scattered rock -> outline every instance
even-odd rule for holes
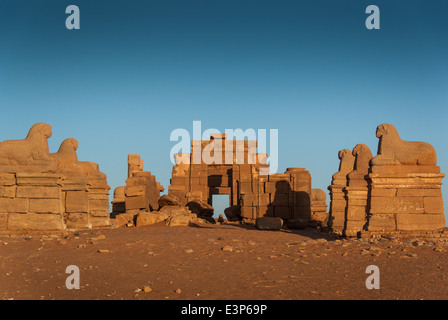
[[[115,220],[116,225],[121,226],[119,227],[128,226],[133,226],[134,224],[134,220],[135,214],[133,213],[122,213],[116,215],[114,220]]]
[[[419,240],[415,240],[417,241],[412,242],[412,245],[416,247],[419,247],[424,245],[425,244],[421,241]]]
[[[180,216],[175,216],[169,217],[166,221],[166,225],[169,226],[188,226],[190,223],[190,217],[188,216],[184,216],[178,215]]]
[[[189,202],[186,205],[190,211],[200,217],[212,217],[214,213],[214,208],[210,205],[198,199],[194,199]]]
[[[186,207],[182,206],[165,206],[158,211],[158,214],[160,214],[166,218],[164,220],[168,218],[173,216],[184,215],[191,215],[191,211]]]
[[[155,212],[140,212],[136,217],[135,222],[136,220],[136,227],[140,227],[155,224],[165,220],[168,216],[167,214]]]
[[[172,195],[163,195],[159,198],[158,203],[160,208],[162,208],[166,206],[180,206],[180,200],[179,198]]]
[[[233,251],[233,247],[228,245],[225,246],[221,249],[224,251]]]
[[[106,239],[106,236],[104,235],[100,235],[97,237],[95,237],[90,240],[97,241],[98,240],[102,240]]]
[[[144,292],[146,293],[150,293],[152,290],[149,286],[145,286],[143,289]]]
[[[226,217],[229,221],[240,221],[241,219],[241,209],[239,205],[236,205],[229,207],[224,210],[224,213]]]

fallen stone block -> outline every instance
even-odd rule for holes
[[[281,218],[277,217],[261,217],[256,219],[256,223],[255,225],[258,229],[263,230],[279,230],[281,229],[283,225],[283,221]]]
[[[169,226],[188,226],[190,223],[190,219],[192,219],[188,216],[182,215],[177,215],[179,216],[175,216],[169,217],[166,221],[166,225]]]
[[[194,199],[186,204],[186,206],[191,212],[196,214],[201,217],[212,217],[214,213],[214,208],[210,205],[198,199]]]
[[[180,206],[180,199],[172,195],[164,195],[160,197],[158,201],[159,207],[162,208],[165,206]]]
[[[136,217],[136,224],[135,222],[136,227],[140,227],[155,224],[165,220],[168,216],[163,214],[148,212],[140,212]]]
[[[237,221],[241,220],[241,209],[239,205],[235,205],[227,208],[224,211],[224,213],[226,217],[229,221]]]

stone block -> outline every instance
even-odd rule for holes
[[[373,188],[371,191],[371,196],[374,197],[395,197],[397,194],[397,189],[393,188],[392,189],[380,188]]]
[[[89,203],[88,205],[90,213],[92,211],[109,211],[109,204],[108,200],[101,200],[89,199]]]
[[[256,195],[252,193],[248,193],[246,194],[242,194],[242,206],[247,207],[255,206],[256,204],[256,198],[255,200]]]
[[[396,230],[396,222],[395,215],[393,214],[374,214],[369,217],[368,230],[371,231],[392,231]]]
[[[430,214],[443,214],[444,209],[443,204],[443,199],[440,195],[440,197],[425,197],[423,198],[424,202],[424,212]]]
[[[331,205],[330,203],[331,211],[333,212],[340,211],[344,212],[347,204],[347,201],[344,199],[337,200],[335,199],[333,200],[331,200]]]
[[[240,182],[240,193],[243,194],[252,193],[252,183],[250,182]]]
[[[30,199],[29,202],[29,208],[30,212],[34,213],[45,214],[56,214],[61,213],[61,203],[59,199]]]
[[[143,196],[145,196],[145,185],[136,185],[132,186],[126,186],[125,191],[125,193],[126,197]]]
[[[256,219],[256,227],[261,230],[279,230],[281,229],[283,225],[283,221],[281,218],[277,217],[261,217]]]
[[[16,185],[16,179],[14,174],[6,173],[0,173],[0,186],[12,186]]]
[[[166,221],[166,225],[171,227],[174,226],[188,226],[190,223],[191,218],[189,216],[181,215],[177,215],[179,216],[175,216],[169,217]]]
[[[18,186],[53,186],[61,184],[60,174],[56,173],[17,173],[16,176]]]
[[[7,213],[28,213],[29,199],[19,198],[0,198],[0,212]]]
[[[366,207],[368,203],[368,201],[367,197],[363,199],[355,198],[349,196],[347,201],[347,205],[349,208],[353,206],[362,206]]]
[[[176,185],[187,186],[189,183],[189,181],[187,177],[185,177],[173,176],[170,180],[170,184],[172,185]]]
[[[397,220],[397,229],[401,231],[412,231],[442,230],[445,226],[445,216],[442,214],[400,214],[396,216]]]
[[[115,216],[115,220],[116,220],[118,226],[124,226],[130,223],[134,224],[134,220],[135,214],[133,213],[123,213]]]
[[[60,188],[57,186],[49,187],[39,186],[41,187],[29,186],[18,186],[16,196],[19,198],[42,199],[59,199],[60,197]]]
[[[150,225],[158,223],[168,218],[168,216],[166,215],[161,214],[157,213],[150,213],[140,212],[136,217],[136,227],[138,227]]]
[[[89,226],[90,224],[93,228],[100,227],[106,227],[111,225],[110,218],[108,217],[99,217],[89,216]]]
[[[67,228],[73,229],[84,228],[90,228],[91,226],[89,223],[89,217],[87,213],[70,213],[69,212],[68,217],[66,222]]]
[[[9,198],[15,198],[16,196],[16,191],[17,187],[15,186],[0,186],[0,197]]]
[[[364,221],[347,220],[346,223],[346,227],[344,230],[344,234],[349,237],[357,236],[358,232],[362,231],[364,226],[367,223]]]
[[[83,213],[81,212],[87,213],[89,209],[88,192],[82,191],[67,191],[66,193],[65,204],[65,211],[69,213]]]
[[[108,217],[110,216],[109,209],[106,209],[102,210],[91,210],[89,211],[89,215],[92,217]]]
[[[346,217],[346,219],[350,220],[361,221],[366,221],[367,216],[366,207],[364,206],[349,206],[347,210]]]
[[[258,195],[258,202],[260,206],[267,206],[271,204],[270,197],[270,195],[265,193],[261,193],[259,194]]]
[[[400,188],[397,192],[397,196],[400,197],[442,197],[442,192],[440,188],[431,189],[427,188],[414,189],[404,188]]]
[[[146,208],[147,202],[146,198],[142,196],[138,196],[140,197],[126,197],[125,203],[126,207],[126,210],[141,209],[142,209]]]
[[[399,214],[404,213],[424,213],[424,208],[423,197],[371,197],[370,204],[371,209],[370,210],[371,214],[381,213],[385,214],[388,213],[392,214],[395,213]]]
[[[63,180],[61,190],[64,191],[87,191],[89,188],[88,181],[85,179],[70,180],[72,179],[68,180]]]
[[[255,208],[251,206],[249,207],[244,206],[242,207],[241,208],[241,217],[249,219],[253,219],[256,218],[257,213]]]
[[[106,193],[98,193],[90,192],[91,191],[87,192],[88,198],[90,200],[104,200],[109,201],[109,195]],[[124,201],[124,197],[123,199],[120,201]],[[114,200],[116,200],[115,198]]]
[[[41,214],[29,213],[27,214],[10,214],[8,218],[8,230],[17,231],[51,231],[64,230],[65,228],[61,215],[53,214]]]

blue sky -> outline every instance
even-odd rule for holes
[[[0,140],[24,138],[31,124],[45,122],[53,126],[53,136],[48,142],[53,153],[65,138],[72,137],[79,141],[78,159],[98,162],[112,188],[124,184],[127,173],[127,153],[141,153],[145,169],[152,172],[167,190],[172,168],[168,153],[174,144],[169,138],[172,130],[182,128],[192,131],[193,120],[201,120],[203,128],[279,129],[279,173],[290,167],[305,167],[311,172],[313,188],[326,189],[338,167],[337,151],[365,142],[376,155],[377,143],[375,128],[383,122],[395,124],[403,140],[430,142],[435,147],[442,172],[448,172],[447,122],[448,82],[448,3],[444,1],[353,0],[327,1],[202,0],[116,1],[40,1],[0,0]],[[81,30],[65,29],[65,8],[72,3],[80,7]],[[381,30],[366,30],[366,6],[376,4],[381,10]],[[443,192],[446,205],[448,190],[444,178]]]

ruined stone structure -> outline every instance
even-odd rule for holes
[[[344,225],[341,231],[348,236],[356,236],[362,233],[375,235],[398,234],[421,234],[421,232],[440,232],[445,227],[445,217],[443,213],[443,204],[441,188],[441,181],[444,176],[440,171],[440,167],[436,166],[437,161],[435,149],[427,143],[405,141],[401,140],[395,127],[390,124],[383,124],[377,127],[377,135],[379,139],[378,154],[374,158],[367,146],[361,144],[356,146],[353,151],[354,160],[354,170],[347,174],[351,161],[347,161],[347,167],[342,165],[347,153],[341,150],[339,156],[341,160],[340,171],[333,176],[332,184],[329,188],[331,196],[331,207],[330,212],[333,229],[336,233],[340,232],[344,201],[341,196],[340,191],[345,193],[345,206]],[[344,177],[347,177],[347,186],[344,187]]]
[[[330,192],[330,203],[329,220],[328,224],[336,234],[342,235],[345,223],[347,200],[345,196],[345,188],[347,187],[348,179],[348,175],[354,168],[355,157],[353,155],[351,150],[347,149],[339,150],[338,156],[340,160],[339,171],[332,176],[332,182],[328,189]]]
[[[143,171],[143,161],[138,154],[130,154],[128,157],[128,177],[126,181],[126,186],[117,187],[114,192],[114,198],[112,203],[113,209],[113,215],[124,213],[129,214],[133,216],[141,211],[155,211],[159,209],[159,204],[160,192],[164,190],[160,183],[156,181],[155,176],[148,171]]]
[[[329,215],[327,211],[326,194],[324,190],[318,189],[312,189],[311,194],[311,221],[314,221],[317,226],[321,226],[325,227],[328,225],[328,221]]]
[[[78,141],[72,138],[63,141],[57,153],[50,154],[52,157],[58,161],[58,166],[61,176],[62,192],[61,196],[63,201],[62,212],[68,228],[81,228],[100,227],[110,225],[109,198],[109,192],[110,188],[107,183],[107,178],[105,174],[100,172],[98,164],[92,162],[82,161],[78,161],[76,151],[78,147]]]
[[[395,127],[390,124],[383,124],[377,127],[377,135],[379,142],[378,155],[372,159],[369,178],[371,192],[370,203],[370,215],[367,230],[380,232],[391,231],[434,231],[443,229],[445,225],[445,217],[443,213],[443,202],[441,188],[441,181],[444,176],[440,171],[440,167],[436,166],[437,161],[436,152],[430,144],[422,142],[413,142],[401,140]]]
[[[225,134],[212,134],[209,141],[192,141],[191,153],[177,154],[175,158],[176,163],[172,171],[171,185],[169,187],[168,194],[178,197],[183,205],[196,199],[212,205],[212,195],[217,194],[229,194],[229,207],[239,208],[238,218],[252,220],[263,216],[278,217],[284,219],[305,218],[309,219],[311,215],[311,177],[309,172],[302,168],[288,168],[284,174],[268,174],[270,167],[266,164],[267,154],[256,153],[257,142],[245,140],[227,140]]]
[[[60,232],[70,228],[84,228],[109,225],[108,187],[105,175],[99,171],[98,165],[91,162],[79,162],[75,153],[79,143],[73,139],[68,139],[63,142],[58,152],[50,155],[47,139],[52,136],[51,126],[43,123],[34,124],[24,140],[11,140],[0,142],[0,233],[13,233],[34,232],[39,233]]]

